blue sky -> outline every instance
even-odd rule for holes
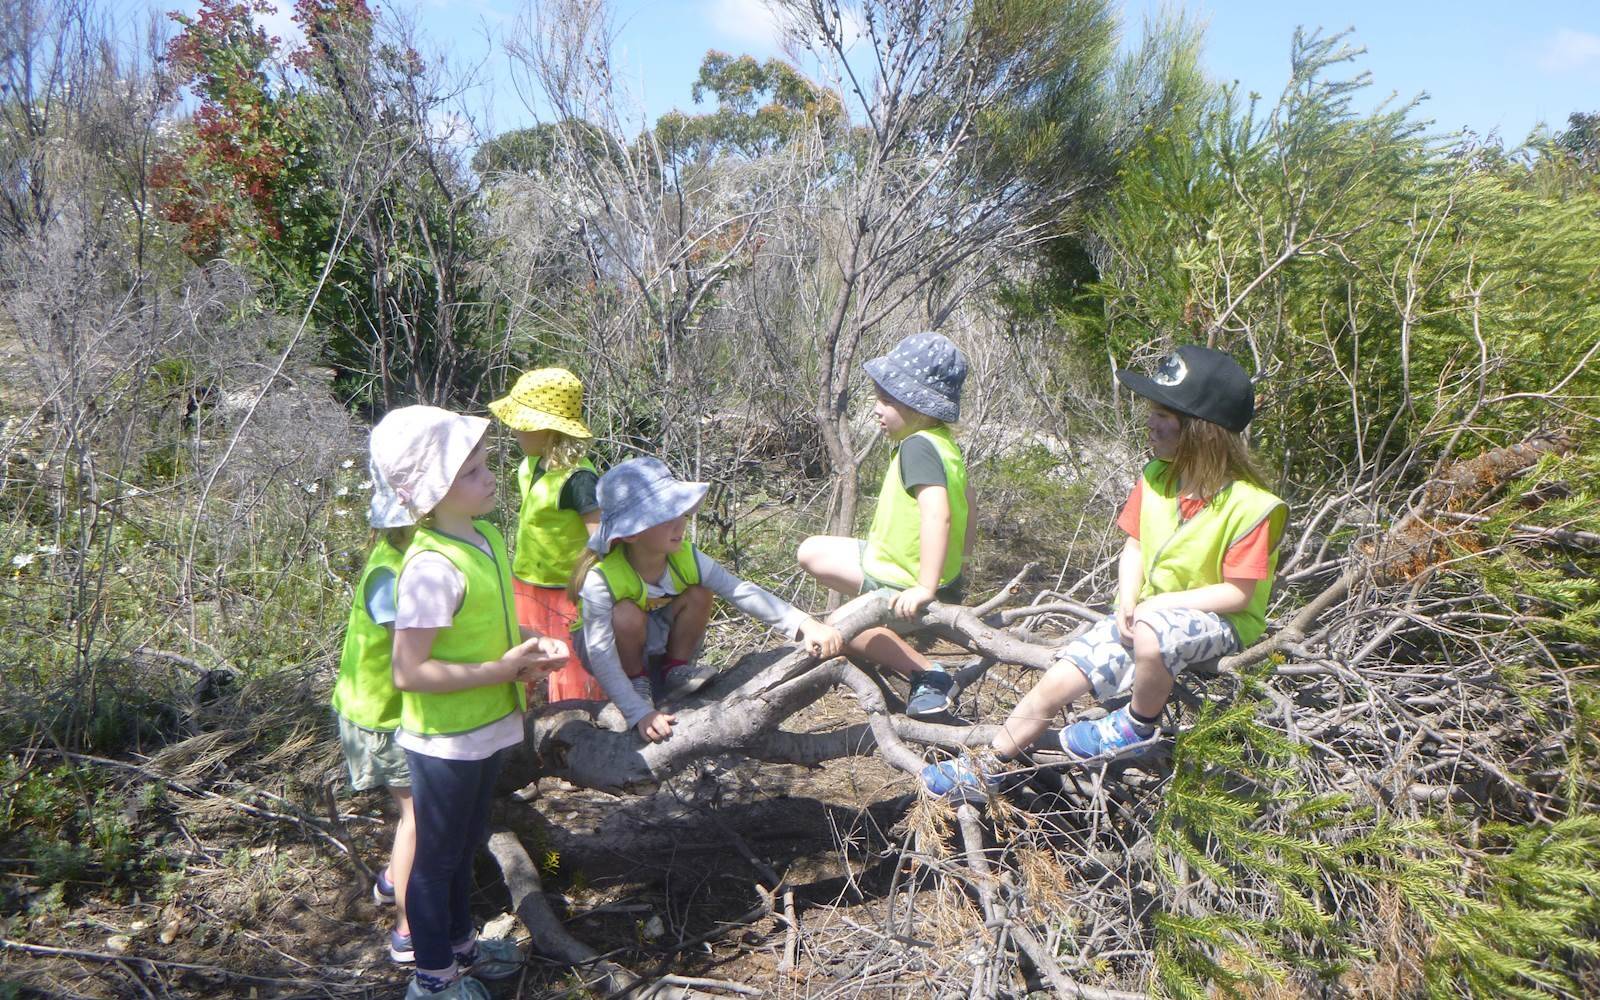
[[[1595,0],[1535,0],[1513,3],[1478,0],[1345,0],[1339,3],[1253,0],[1123,0],[1125,30],[1136,36],[1143,19],[1167,6],[1181,9],[1207,24],[1203,64],[1213,78],[1239,81],[1242,88],[1275,98],[1288,78],[1290,41],[1295,27],[1355,28],[1354,41],[1369,50],[1356,65],[1372,72],[1373,84],[1359,100],[1370,108],[1393,92],[1404,99],[1426,92],[1430,96],[1420,112],[1441,132],[1467,128],[1482,136],[1493,132],[1515,145],[1541,120],[1559,130],[1571,111],[1600,111],[1600,3]],[[619,33],[615,65],[648,116],[692,106],[689,91],[703,53],[711,47],[763,57],[780,54],[775,23],[760,0],[617,0],[614,6]],[[488,41],[511,29],[525,0],[377,0],[392,12],[413,18],[428,50],[446,53],[456,64],[474,66],[485,84],[467,95],[474,118],[489,135],[529,121],[529,114],[510,85],[506,58]],[[268,20],[275,33],[287,34],[289,0],[276,0],[284,12]],[[191,10],[198,0],[178,0]]]

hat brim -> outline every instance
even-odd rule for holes
[[[635,508],[613,514],[603,510],[600,523],[590,537],[589,547],[600,555],[608,554],[615,540],[632,536],[671,519],[689,513],[702,502],[709,488],[710,483],[675,481],[671,487],[659,494],[646,510]]]
[[[566,418],[523,404],[509,396],[488,403],[488,408],[503,424],[515,431],[533,432],[543,430],[554,430],[571,437],[581,439],[592,439],[593,435],[589,428],[579,421]]]
[[[1157,403],[1166,408],[1193,418],[1202,419],[1186,404],[1178,400],[1164,387],[1145,374],[1127,369],[1119,369],[1116,373],[1117,380],[1138,396]]]
[[[897,402],[916,412],[945,423],[955,423],[960,419],[960,405],[925,388],[917,380],[894,364],[888,356],[880,356],[863,363],[862,368],[879,388]]]

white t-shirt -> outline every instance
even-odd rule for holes
[[[445,555],[431,551],[416,554],[406,563],[397,583],[395,629],[446,628],[451,624],[465,594],[466,578]],[[403,748],[430,757],[454,760],[483,760],[501,749],[519,744],[525,735],[522,712],[511,712],[501,718],[471,731],[446,735],[426,735],[399,728],[395,742]],[[493,553],[482,537],[473,540],[485,553]]]

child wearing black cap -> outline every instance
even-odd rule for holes
[[[1119,369],[1117,379],[1148,402],[1147,428],[1153,459],[1144,468],[1117,521],[1127,537],[1120,560],[1116,610],[1064,647],[1047,673],[1017,705],[987,751],[923,768],[924,785],[937,796],[991,789],[1012,760],[1033,745],[1059,711],[1092,689],[1098,701],[1131,694],[1131,703],[1096,721],[1079,721],[1061,732],[1062,750],[1086,763],[1137,756],[1154,747],[1158,722],[1178,673],[1190,665],[1242,650],[1260,637],[1287,515],[1285,503],[1263,487],[1242,435],[1254,413],[1254,396],[1249,376],[1229,355],[1210,348],[1186,344],[1163,358],[1152,376]]]

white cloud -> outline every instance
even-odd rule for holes
[[[763,0],[707,0],[703,9],[712,29],[729,38],[762,52],[777,52],[782,44],[783,29],[777,12]]]
[[[1538,63],[1543,70],[1553,73],[1563,73],[1593,68],[1600,68],[1600,35],[1568,28],[1558,30],[1552,38],[1548,40],[1538,58]]]

